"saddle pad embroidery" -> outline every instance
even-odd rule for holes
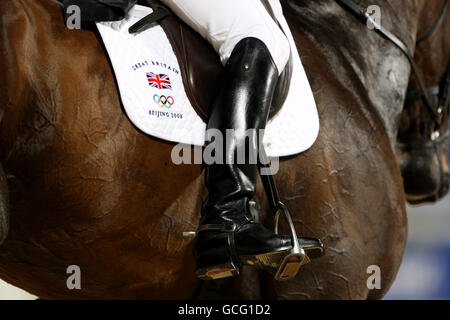
[[[172,142],[200,146],[204,146],[206,125],[193,108],[185,92],[179,65],[168,38],[159,24],[133,36],[128,33],[128,28],[142,18],[152,12],[152,8],[136,5],[130,11],[127,18],[118,22],[102,22],[97,25],[110,58],[117,81],[122,102],[126,113],[132,123],[145,133],[158,138]],[[281,25],[286,32],[292,48],[294,65],[290,92],[282,109],[267,125],[263,142],[269,157],[276,157],[294,155],[309,149],[317,138],[319,130],[319,120],[315,101],[292,36],[278,1],[270,0],[271,4]]]

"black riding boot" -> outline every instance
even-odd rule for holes
[[[223,134],[223,144],[224,164],[211,164],[206,166],[206,185],[209,191],[209,195],[202,208],[202,216],[194,247],[194,253],[197,263],[197,276],[202,279],[216,279],[239,274],[239,267],[244,264],[260,267],[269,267],[276,268],[286,251],[292,248],[292,239],[288,236],[279,236],[256,222],[252,213],[254,209],[254,199],[257,177],[257,166],[250,154],[258,156],[259,138],[258,140],[259,129],[265,128],[272,99],[279,75],[277,68],[265,44],[256,38],[247,38],[238,43],[226,65],[218,91],[212,104],[208,129],[216,129]],[[235,132],[233,142],[226,138],[226,129],[242,130],[255,129],[254,136],[250,138],[241,131]],[[237,149],[245,147],[245,164],[236,163]]]

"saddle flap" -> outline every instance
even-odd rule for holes
[[[161,26],[165,32],[171,44],[179,62],[180,70],[187,95],[193,107],[198,115],[206,122],[209,117],[209,109],[223,68],[218,55],[210,44],[202,37],[180,19],[172,14],[160,21]],[[269,116],[271,118],[276,115],[283,105],[288,95],[293,68],[292,53],[291,55],[288,64],[281,74],[275,91]],[[164,9],[169,11],[171,10],[156,0],[146,0],[149,5],[153,10]],[[275,15],[268,1],[262,0],[263,4],[276,22]]]
[[[152,9],[147,6],[136,5],[130,10],[128,19],[118,22],[100,22],[96,24],[113,68],[125,113],[132,123],[145,134],[167,141],[187,145],[204,146],[206,122],[193,107],[186,91],[191,92],[190,88],[186,89],[179,62],[190,60],[187,50],[180,60],[175,54],[174,47],[160,24],[144,32],[130,34],[130,30],[135,27],[139,30],[149,27],[163,12],[164,8]],[[299,55],[295,50],[291,50],[293,63],[292,84],[296,90],[290,90],[283,107],[267,124],[263,141],[268,157],[278,157],[294,155],[309,149],[317,138],[319,131],[319,118],[313,93]],[[272,7],[284,29],[292,49],[297,48],[286,19],[282,16],[281,7]],[[217,85],[212,83],[217,80],[205,71],[207,79],[200,84],[210,88],[206,92],[215,90]],[[221,69],[215,51],[210,49],[211,55]],[[167,82],[162,83],[158,77],[167,77]],[[145,20],[145,26],[138,22]],[[204,94],[199,99],[206,99]],[[169,21],[170,17],[164,20]]]

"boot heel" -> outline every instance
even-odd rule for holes
[[[212,280],[235,276],[239,275],[239,264],[234,261],[230,254],[229,243],[230,234],[217,230],[213,230],[207,231],[212,225],[205,225],[199,228],[199,229],[194,247],[194,254],[197,264],[197,269],[196,273],[197,277],[203,280]]]
[[[232,261],[228,261],[230,262],[203,267],[197,269],[196,274],[199,279],[206,280],[214,280],[224,278],[231,277],[239,275],[239,270]]]

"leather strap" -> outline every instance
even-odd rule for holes
[[[164,8],[163,9],[162,7],[157,9],[137,22],[129,28],[129,33],[132,34],[137,33],[142,31],[153,24],[160,21],[166,17],[170,15],[170,12]]]
[[[448,8],[449,0],[446,0],[440,16],[436,22],[430,30],[424,34],[418,37],[416,41],[416,44],[418,44],[427,39],[438,29],[443,22]]]
[[[446,76],[442,84],[440,98],[438,106],[438,110],[440,109],[441,111],[446,110],[450,107],[450,62],[449,64]]]
[[[224,222],[226,223],[216,224],[205,224],[201,225],[197,231],[197,233],[200,232],[208,230],[219,230],[223,232],[229,232],[231,233],[236,231],[238,225],[236,223],[230,222],[228,223]]]
[[[397,142],[397,146],[403,150],[407,151],[414,150],[419,150],[435,148],[435,147],[447,142],[448,137],[449,139],[450,132],[447,131],[444,135],[437,136],[434,140],[422,142],[403,143]]]
[[[281,201],[276,185],[273,175],[260,175],[271,209],[272,213],[276,213],[280,207]],[[258,164],[259,170],[263,169],[269,170],[271,164],[263,146],[261,144],[259,155],[259,159]]]
[[[422,98],[423,95],[421,90],[412,90],[407,93],[406,100],[408,102],[413,102],[418,100]],[[439,96],[440,92],[441,92],[440,87],[439,85],[435,85],[427,88],[427,91],[430,96]]]
[[[442,113],[445,110],[450,107],[449,102],[450,104],[450,63],[446,75],[441,84],[433,86],[427,87],[427,91],[430,96],[437,96],[439,100],[438,103],[438,110],[437,108],[438,113]],[[420,99],[424,96],[421,90],[412,90],[407,93],[406,102],[410,103]]]
[[[409,61],[413,72],[419,85],[422,95],[424,102],[432,116],[436,124],[440,127],[442,122],[442,113],[439,113],[438,108],[434,106],[430,97],[422,74],[415,63],[414,58],[411,52],[407,46],[396,36],[372,19],[372,17],[358,5],[354,1],[350,0],[335,0],[340,4],[351,11],[365,23],[369,21],[375,26],[374,30],[385,38],[392,42],[395,45],[402,51]]]

